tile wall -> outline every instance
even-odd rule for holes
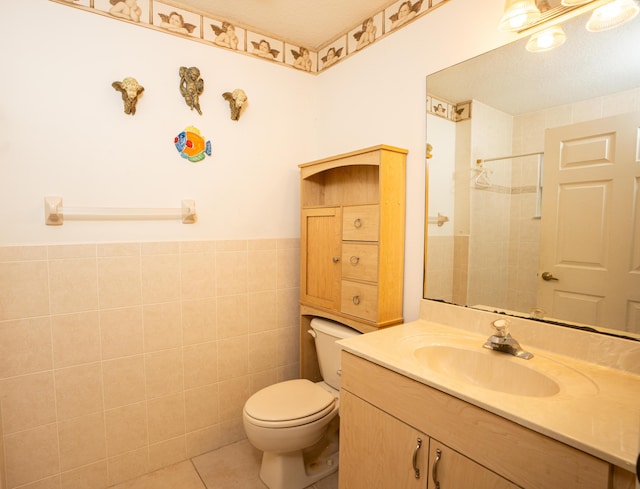
[[[244,438],[241,417],[243,403],[253,392],[269,384],[298,376],[299,328],[298,323],[299,239],[242,241],[165,242],[9,247],[0,248],[0,433],[4,455],[4,481],[0,476],[0,487],[30,489],[100,489]]]

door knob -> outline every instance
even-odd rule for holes
[[[541,276],[543,280],[548,281],[558,281],[558,278],[554,277],[550,272],[543,272]]]

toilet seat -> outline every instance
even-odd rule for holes
[[[253,425],[269,428],[286,428],[308,424],[324,417],[336,409],[336,398],[327,391],[306,379],[297,379],[271,385],[257,392],[247,400],[244,409],[245,414]]]

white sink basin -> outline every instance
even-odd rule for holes
[[[546,397],[555,395],[560,392],[560,386],[555,380],[540,372],[527,366],[528,360],[514,358],[513,362],[505,353],[493,352],[486,350],[471,350],[445,345],[424,346],[415,351],[416,358],[430,369],[449,375],[484,388],[516,395],[539,397]]]
[[[417,363],[421,369],[431,372],[444,385],[451,385],[452,381],[462,382],[468,385],[490,391],[525,397],[550,397],[562,394],[581,395],[592,395],[598,392],[598,387],[592,380],[577,370],[566,364],[549,356],[537,353],[532,359],[527,360],[505,353],[492,351],[482,347],[483,339],[456,338],[456,337],[419,335],[403,338],[401,349],[407,352]]]

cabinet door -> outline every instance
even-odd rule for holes
[[[431,438],[429,459],[430,467],[428,489],[455,489],[471,487],[475,489],[518,489],[519,487],[486,468]]]
[[[364,489],[416,488],[426,489],[427,468],[428,439],[425,435],[375,407],[347,391],[342,389],[340,411],[340,437],[339,488],[344,489]]]
[[[304,302],[332,309],[339,310],[340,298],[341,263],[341,231],[342,221],[341,210],[338,206],[333,208],[302,209],[301,233],[301,300]]]

